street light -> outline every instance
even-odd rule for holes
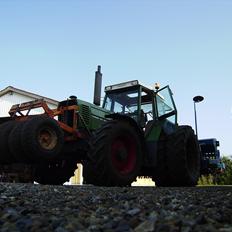
[[[198,136],[197,123],[197,118],[196,107],[196,103],[202,102],[204,99],[204,97],[202,96],[195,96],[193,99],[194,103],[194,107],[195,121],[195,129],[197,138],[198,140]]]

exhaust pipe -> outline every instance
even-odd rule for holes
[[[101,102],[101,95],[102,79],[101,67],[99,64],[97,67],[97,71],[95,73],[95,78],[94,93],[94,98],[93,103],[98,106],[100,106]]]

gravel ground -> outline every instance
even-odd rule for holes
[[[167,188],[145,187],[117,188],[108,188],[88,186],[47,186],[28,184],[16,184],[0,183],[0,231],[8,231],[12,232],[17,231],[53,231],[57,232],[76,231],[133,231],[137,232],[154,231],[164,232],[173,231],[181,231],[185,232],[196,231],[210,231],[232,232],[232,187],[207,187],[185,188]]]

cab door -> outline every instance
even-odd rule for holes
[[[155,95],[155,99],[157,112],[156,111],[158,120],[162,120],[166,119],[170,122],[176,125],[177,123],[177,112],[176,107],[174,101],[172,92],[168,85],[165,87],[157,91]]]

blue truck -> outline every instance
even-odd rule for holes
[[[201,175],[206,175],[220,173],[225,169],[225,165],[222,161],[221,157],[220,156],[220,152],[218,149],[218,148],[220,145],[219,141],[215,138],[210,138],[206,139],[202,139],[198,140],[200,146],[201,154],[201,171],[200,169]]]

